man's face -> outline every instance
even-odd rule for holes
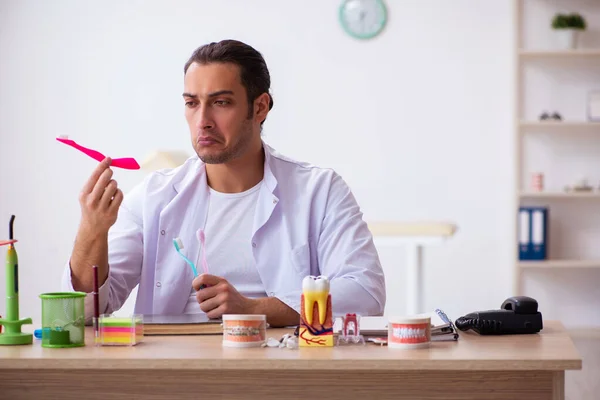
[[[185,74],[183,99],[185,103],[185,115],[191,134],[192,144],[197,154],[202,161],[208,164],[226,163],[242,155],[247,150],[255,135],[252,115],[248,119],[249,108],[246,90],[241,83],[239,66],[229,63],[212,63],[204,65],[192,63]]]

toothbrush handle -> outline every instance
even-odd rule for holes
[[[206,249],[205,242],[203,234],[200,238],[202,250],[202,265],[204,272],[204,273],[208,274],[208,266],[206,258]]]
[[[196,267],[192,261],[184,255],[181,251],[177,250],[177,251],[181,257],[182,258],[184,259],[186,263],[188,263],[191,268],[192,268],[192,272],[194,273],[194,277],[198,276],[198,271],[196,268]]]
[[[78,150],[99,162],[103,160],[105,157],[103,154],[95,150],[87,148],[76,143],[75,141],[68,139],[57,138],[57,140],[74,148]]]
[[[208,265],[207,263],[205,253],[203,248],[202,268],[203,266],[204,273],[208,274]]]
[[[117,158],[112,160],[111,166],[112,166],[125,169],[136,170],[141,168],[140,166],[134,158]]]
[[[190,266],[192,269],[195,277],[199,276],[196,268],[193,262],[187,258],[187,257],[182,254],[181,255]]]

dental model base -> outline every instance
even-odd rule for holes
[[[347,344],[360,344],[364,345],[365,343],[364,337],[360,333],[360,329],[359,325],[360,321],[360,315],[353,313],[347,313],[342,319],[342,329],[340,334],[339,334],[337,343],[338,345]]]
[[[301,311],[298,341],[299,347],[330,347],[334,346],[332,307],[329,282],[327,278],[323,276],[306,276],[303,281],[303,292],[301,296]]]

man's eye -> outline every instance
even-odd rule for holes
[[[187,107],[191,107],[195,106],[195,102],[191,101],[187,101],[186,103],[185,101],[185,106]]]
[[[229,101],[225,100],[219,100],[215,101],[215,104],[220,105],[228,105],[229,103]]]

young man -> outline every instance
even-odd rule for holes
[[[100,312],[111,313],[121,307],[134,287],[139,284],[135,313],[147,314],[205,313],[212,319],[227,313],[265,314],[271,326],[298,325],[303,278],[309,275],[323,275],[329,279],[334,315],[353,312],[363,315],[382,315],[385,304],[385,280],[376,249],[359,207],[347,185],[334,171],[291,160],[279,154],[261,139],[262,125],[273,105],[270,89],[270,75],[262,55],[250,46],[237,41],[228,40],[199,47],[185,65],[183,100],[193,148],[197,154],[178,168],[154,172],[125,198],[112,177],[109,158],[100,163],[83,188],[80,197],[82,215],[70,261],[66,267],[63,282],[68,290],[91,292],[93,288],[92,264],[99,266]],[[197,265],[199,276],[195,277],[191,269],[177,253],[173,243],[174,238],[180,238],[184,245],[183,252]],[[201,232],[205,235],[208,273],[202,271]],[[87,319],[92,315],[92,299],[86,298]]]

